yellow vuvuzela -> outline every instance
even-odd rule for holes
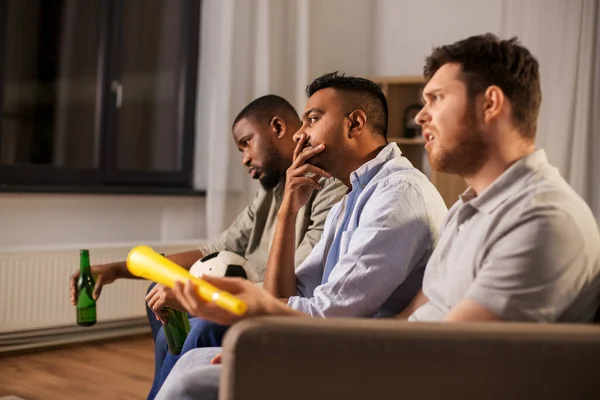
[[[245,302],[229,293],[221,290],[199,278],[194,277],[185,269],[157,253],[148,246],[136,246],[129,253],[127,259],[127,268],[133,275],[159,283],[172,288],[177,280],[184,282],[188,280],[192,281],[197,287],[197,293],[205,302],[211,302],[233,314],[240,316],[246,313],[247,305]]]

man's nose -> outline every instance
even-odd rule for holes
[[[242,160],[243,165],[247,167],[250,166],[251,160],[252,160],[250,156],[250,155],[245,152],[244,153]]]
[[[304,133],[303,129],[301,128],[293,135],[293,139],[296,143],[300,141],[301,138]]]
[[[430,118],[429,114],[426,110],[426,106],[425,106],[421,108],[421,109],[415,116],[414,121],[419,125],[424,125]]]

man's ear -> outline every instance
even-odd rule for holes
[[[282,138],[285,135],[287,126],[286,125],[285,121],[281,118],[277,116],[275,116],[271,119],[270,124],[270,126],[278,139]]]
[[[484,94],[483,103],[483,114],[485,124],[489,123],[503,112],[503,108],[506,100],[505,95],[501,88],[495,85],[490,85],[486,90]]]
[[[350,126],[348,136],[350,138],[356,137],[361,134],[367,123],[367,118],[365,112],[361,110],[355,110],[348,115],[348,119],[350,120]]]

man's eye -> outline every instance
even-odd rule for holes
[[[313,116],[312,117],[308,117],[309,124],[312,124],[318,120],[318,118]]]
[[[247,148],[250,143],[251,139],[250,138],[248,139],[243,139],[238,142],[238,149],[241,153],[242,150],[243,152],[245,148]]]

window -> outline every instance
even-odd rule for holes
[[[0,186],[9,189],[13,187],[77,188],[146,187],[160,188],[169,187],[190,188],[192,178],[195,105],[200,7],[200,0],[0,0],[0,110],[2,117],[0,125]]]

